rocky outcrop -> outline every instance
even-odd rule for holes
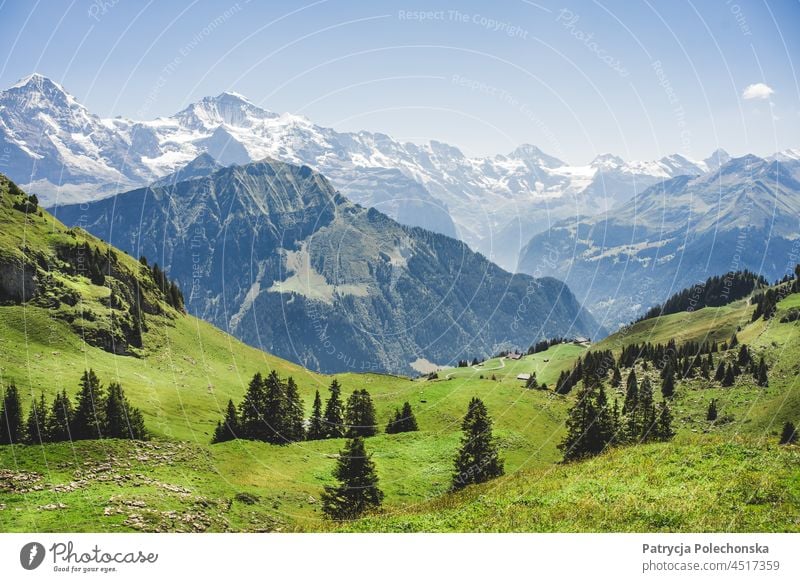
[[[0,258],[0,303],[20,303],[28,301],[36,296],[38,287],[37,269],[35,265],[18,258]]]

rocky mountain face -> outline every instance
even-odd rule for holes
[[[680,175],[700,175],[728,156],[718,151],[705,161],[691,161],[677,154],[652,162],[627,162],[613,155],[601,155],[587,166],[572,166],[530,145],[523,145],[506,155],[477,158],[465,156],[457,147],[435,141],[425,144],[402,143],[385,134],[366,132],[340,132],[316,125],[302,116],[274,113],[261,108],[240,95],[228,92],[202,99],[170,117],[140,122],[123,118],[101,119],[90,113],[56,83],[37,74],[0,93],[0,146],[6,148],[6,173],[38,194],[46,205],[90,200],[154,182],[177,172],[205,152],[221,165],[241,164],[268,158],[311,167],[327,176],[346,197],[359,204],[376,208],[402,223],[457,237],[508,270],[516,270],[519,249],[533,236],[561,219],[604,211],[659,182]]]
[[[54,214],[68,225],[79,225],[135,256],[145,255],[158,261],[183,289],[188,310],[257,347],[321,371],[370,370],[407,372],[424,370],[426,363],[449,364],[463,357],[489,354],[505,347],[527,347],[534,339],[557,336],[598,336],[599,328],[565,285],[553,279],[509,274],[461,242],[423,229],[403,226],[379,211],[350,203],[321,175],[308,167],[268,160],[220,169],[208,176],[139,189],[88,204],[57,207]]]
[[[631,321],[650,307],[663,301],[676,291],[702,281],[709,276],[747,268],[773,281],[794,267],[800,247],[798,222],[800,215],[800,158],[790,151],[769,160],[750,155],[734,159],[716,155],[719,165],[699,176],[682,176],[657,184],[607,213],[559,222],[547,231],[533,237],[520,254],[520,268],[524,272],[557,277],[565,281],[602,324],[614,327]]]

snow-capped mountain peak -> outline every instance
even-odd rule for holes
[[[703,161],[709,171],[713,171],[719,169],[723,165],[730,161],[731,157],[729,153],[723,149],[718,148],[707,158]]]
[[[71,110],[82,116],[89,116],[88,110],[82,105],[59,84],[38,73],[34,73],[22,79],[5,91],[0,91],[0,106],[14,110],[7,112],[9,116],[13,114],[22,114],[29,115],[33,112],[42,111],[50,113],[61,112]]]
[[[595,157],[590,164],[590,166],[599,170],[604,171],[622,168],[625,164],[624,160],[618,156],[609,153],[605,153]]]
[[[257,122],[278,117],[278,114],[260,108],[239,94],[231,92],[224,92],[214,97],[205,97],[173,116],[182,126],[194,130],[212,130],[221,125],[227,125],[233,127],[251,127]]]
[[[542,167],[553,168],[566,166],[567,164],[555,157],[548,155],[536,146],[529,144],[523,144],[519,146],[508,155],[509,158],[522,160]]]

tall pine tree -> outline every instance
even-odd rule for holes
[[[265,440],[266,428],[263,415],[265,408],[265,386],[263,377],[260,372],[256,372],[248,385],[247,390],[239,408],[238,422],[241,438],[257,440]]]
[[[147,437],[141,412],[130,404],[125,395],[122,387],[119,383],[113,382],[109,384],[107,397],[105,399],[105,412],[104,416],[105,426],[102,435],[106,438],[131,439],[143,440]]]
[[[322,405],[319,390],[316,390],[311,417],[309,421],[307,436],[308,440],[316,440],[326,438],[326,434],[325,427],[322,415]]]
[[[346,436],[349,438],[374,436],[377,432],[375,409],[369,392],[364,389],[359,390],[355,390],[348,399],[345,415],[345,423],[347,426],[347,431]]]
[[[345,432],[343,406],[341,400],[341,387],[337,380],[334,378],[331,383],[329,390],[330,394],[326,404],[324,416],[324,427],[327,438],[339,438],[344,436]]]
[[[0,444],[17,444],[22,442],[24,437],[23,414],[19,393],[15,384],[10,384],[4,389],[2,404],[0,408]]]
[[[638,384],[635,369],[631,369],[626,382],[626,391],[622,411],[623,415],[632,413],[631,412],[636,408],[638,399]]]
[[[333,475],[339,483],[333,486],[326,486],[321,496],[323,511],[328,518],[339,520],[355,519],[367,512],[380,507],[384,496],[378,485],[378,478],[375,471],[375,465],[370,456],[366,452],[363,438],[357,437],[347,441],[344,448],[340,453]]]
[[[287,418],[287,414],[288,404],[286,396],[286,386],[281,380],[276,371],[272,370],[268,375],[265,381],[265,393],[264,422],[266,426],[265,440],[268,442],[281,444],[289,441]]]
[[[56,394],[50,413],[47,417],[46,432],[48,441],[53,442],[72,441],[71,428],[74,423],[74,411],[71,402],[64,389],[61,392]]]
[[[25,439],[28,444],[40,444],[48,441],[47,434],[47,407],[44,394],[42,393],[38,401],[35,398],[32,402],[26,424]]]
[[[666,441],[671,440],[675,433],[672,426],[673,417],[666,401],[661,401],[658,408],[656,424],[654,434],[653,436],[655,440]]]
[[[615,439],[615,429],[612,411],[608,407],[605,392],[602,384],[584,381],[581,388],[576,395],[576,400],[569,412],[566,424],[567,434],[559,447],[562,451],[566,461],[576,460],[600,454]],[[629,380],[629,391],[632,386]]]
[[[285,424],[285,436],[288,441],[294,442],[304,440],[305,436],[304,417],[304,405],[295,382],[292,377],[289,377],[286,384],[286,400],[284,424]]]
[[[236,408],[232,400],[229,399],[224,420],[218,423],[213,436],[212,443],[218,443],[237,439],[241,430],[239,424],[239,420]]]
[[[492,421],[484,404],[479,398],[473,397],[469,403],[467,412],[462,423],[462,435],[460,449],[455,460],[455,470],[452,482],[452,489],[457,490],[471,484],[482,483],[502,475],[504,471],[503,461],[499,456],[498,446],[494,439],[492,432]]]
[[[81,379],[72,424],[70,431],[72,440],[97,439],[103,436],[102,432],[105,425],[105,401],[103,387],[93,370],[89,369],[84,372]]]

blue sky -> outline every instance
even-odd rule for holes
[[[571,163],[582,163],[609,151],[630,159],[651,159],[675,152],[702,159],[719,146],[735,154],[764,154],[800,145],[800,1],[761,2],[740,0],[557,2],[510,0],[492,3],[439,1],[357,2],[332,0],[313,2],[136,2],[124,0],[0,2],[0,88],[36,70],[58,81],[96,114],[148,119],[175,112],[203,96],[234,89],[267,109],[304,114],[318,124],[345,130],[371,129],[410,141],[440,140],[458,146],[469,155],[506,153],[521,143],[531,143]]]

